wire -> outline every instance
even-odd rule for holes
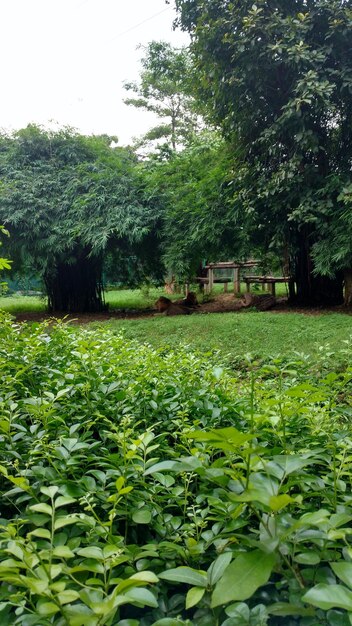
[[[106,43],[110,43],[116,39],[125,35],[129,33],[142,25],[167,11],[171,10],[171,6],[167,7],[161,11],[153,15],[138,23],[124,31],[120,33],[115,36],[110,40]]]

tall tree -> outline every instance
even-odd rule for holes
[[[153,128],[143,136],[140,142],[142,145],[161,140],[173,150],[187,143],[194,134],[198,127],[199,121],[195,106],[195,101],[192,95],[192,66],[190,56],[186,48],[175,49],[167,42],[160,42],[152,41],[145,49],[145,54],[141,61],[142,69],[139,82],[125,82],[125,89],[134,93],[137,97],[127,98],[123,101],[127,104],[155,114],[160,118],[161,123]]]
[[[232,180],[234,176],[233,168],[233,156],[220,135],[214,131],[203,131],[192,143],[181,151],[174,153],[166,160],[150,159],[143,164],[148,182],[148,188],[152,194],[161,198],[163,205],[163,254],[164,262],[170,273],[175,274],[181,279],[187,280],[196,276],[202,260],[214,261],[220,258],[240,258],[249,252],[249,243],[246,229],[239,225],[235,228],[238,219],[237,208],[233,203]]]
[[[221,125],[225,137],[235,145],[243,165],[234,185],[235,195],[244,212],[251,215],[255,226],[255,236],[289,249],[291,269],[298,283],[298,298],[304,302],[340,302],[342,297],[342,272],[350,273],[351,255],[341,255],[339,264],[333,261],[336,251],[320,246],[323,239],[339,245],[334,233],[337,226],[336,215],[343,213],[344,201],[340,192],[351,184],[352,144],[352,58],[350,51],[352,36],[352,2],[348,0],[258,0],[255,4],[250,0],[175,0],[181,26],[192,34],[192,48],[198,73],[198,94],[207,102],[214,121]],[[324,265],[320,262],[322,253],[331,260]],[[345,226],[350,228],[351,224],[345,220]]]
[[[126,256],[139,257],[145,241],[150,248],[150,238],[154,236],[159,213],[155,202],[147,200],[142,179],[138,173],[134,156],[129,150],[110,147],[111,139],[107,137],[83,137],[68,129],[54,133],[30,126],[10,136],[2,135],[0,143],[0,219],[11,228],[11,244],[14,248],[14,261],[26,260],[41,275],[47,291],[49,310],[68,311],[97,311],[104,308],[102,281],[103,255],[108,250],[123,249]]]

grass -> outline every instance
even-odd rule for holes
[[[140,310],[152,308],[156,300],[161,296],[167,295],[170,299],[176,300],[182,298],[182,294],[176,294],[170,295],[166,294],[163,288],[153,287],[147,290],[143,289],[132,289],[110,290],[106,292],[105,297],[106,301],[109,305],[110,310],[118,309],[135,310]],[[12,314],[27,312],[45,312],[46,308],[46,299],[43,297],[19,295],[13,295],[0,297],[0,308]],[[285,285],[279,284],[277,287],[277,295],[286,295]],[[223,286],[220,284],[216,284],[213,291],[215,295],[223,292]],[[262,289],[252,291],[255,293],[262,293]],[[243,294],[245,289],[243,284],[242,288]],[[192,287],[196,290],[196,285]]]
[[[133,338],[149,343],[158,349],[167,346],[174,347],[187,344],[190,348],[205,352],[218,350],[226,361],[231,362],[240,358],[249,353],[260,358],[283,355],[288,358],[298,352],[315,358],[321,351],[321,346],[329,345],[332,352],[338,351],[351,336],[351,316],[336,313],[313,316],[294,313],[277,314],[266,312],[243,312],[237,313],[195,315],[188,317],[169,317],[157,316],[148,319],[116,320],[108,322],[109,327],[116,331],[123,330],[127,338]]]
[[[4,296],[0,297],[0,309],[4,310],[10,314],[14,314],[28,312],[45,312],[46,308],[46,301],[43,297],[18,295],[15,294],[10,296]]]
[[[127,338],[134,338],[158,348],[169,346],[189,345],[191,349],[207,352],[217,350],[227,362],[231,363],[250,353],[260,358],[282,355],[289,358],[298,352],[315,358],[321,350],[320,346],[329,344],[332,352],[338,351],[351,336],[351,316],[342,314],[330,313],[313,316],[291,313],[280,314],[247,311],[238,313],[194,315],[187,317],[172,317],[156,316],[148,319],[116,320],[106,323],[115,332],[123,329]],[[164,294],[163,288],[151,288],[147,293],[140,290],[113,290],[107,292],[106,297],[111,309],[121,308],[129,310],[151,308],[157,298]],[[0,307],[13,314],[24,312],[45,312],[45,301],[41,298],[33,296],[13,296],[0,298]],[[215,285],[215,292],[222,292],[222,285]],[[181,294],[175,294],[173,298],[178,299]],[[277,287],[283,288],[284,284]]]
[[[164,288],[151,288],[147,290],[139,289],[128,289],[107,291],[105,295],[105,299],[108,304],[110,310],[122,308],[129,310],[133,309],[140,310],[151,308],[153,308],[155,301],[161,296],[166,296],[172,299],[178,299],[182,298],[182,294],[174,294],[171,296],[165,293]]]

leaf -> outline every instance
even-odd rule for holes
[[[28,535],[51,540],[51,534],[49,530],[44,528],[39,528],[32,531]]]
[[[53,615],[59,611],[60,610],[59,606],[58,606],[52,602],[44,602],[40,604],[39,604],[37,608],[39,615],[44,616],[48,616]]]
[[[210,447],[230,451],[236,450],[244,444],[254,438],[254,435],[250,435],[242,433],[233,427],[228,427],[223,429],[215,429],[207,431],[195,431],[185,434],[186,437],[197,441],[206,442]]]
[[[315,616],[315,610],[313,609],[303,607],[294,605],[289,603],[278,602],[267,607],[267,612],[272,615],[281,616]]]
[[[165,470],[174,471],[178,471],[178,463],[174,461],[164,461],[159,463],[158,463],[149,468],[145,471],[144,475],[148,475],[153,473],[158,472]]]
[[[128,590],[125,595],[130,601],[135,602],[142,605],[151,607],[156,608],[158,607],[158,602],[156,598],[150,590],[143,588],[134,588]]]
[[[23,580],[28,589],[34,594],[41,595],[45,593],[48,588],[48,580],[41,580],[37,578],[33,578],[28,576],[26,576]]]
[[[159,579],[152,571],[144,570],[145,571],[138,572],[130,577],[130,580],[134,580],[151,583],[156,583],[160,580]]]
[[[157,621],[153,623],[153,626],[184,626],[185,624],[183,620],[172,618],[174,617],[163,617],[162,619],[158,619]]]
[[[140,524],[149,524],[152,518],[152,516],[151,512],[147,507],[143,507],[143,508],[135,510],[132,515],[132,519],[135,523]]]
[[[202,598],[205,592],[205,588],[203,587],[192,587],[187,591],[185,606],[186,610],[189,609],[198,604],[198,603]]]
[[[83,548],[77,551],[77,554],[86,558],[90,558],[100,560],[104,560],[104,557],[102,549],[96,546],[91,546],[89,547]]]
[[[95,616],[92,613],[88,607],[80,603],[69,607],[65,607],[65,615],[67,619],[70,626],[97,626],[100,620]]]
[[[7,475],[8,480],[10,480],[17,487],[25,491],[30,491],[29,481],[25,478],[20,476],[21,477],[15,477],[11,475]]]
[[[194,457],[190,457],[182,458],[177,461],[164,461],[156,464],[147,469],[144,473],[145,476],[153,473],[163,471],[161,470],[166,470],[178,472],[182,472],[187,471],[191,472],[203,466],[199,458],[192,456]]]
[[[53,510],[51,506],[45,503],[40,503],[29,506],[31,507],[28,508],[34,511],[42,513],[51,517],[52,515]]]
[[[316,565],[320,562],[320,558],[318,554],[316,552],[312,551],[307,551],[295,555],[294,557],[294,561],[301,564],[310,565]]]
[[[55,501],[55,508],[58,508],[75,502],[77,501],[73,498],[68,496],[59,496]]]
[[[20,561],[24,560],[24,553],[22,549],[19,544],[14,541],[10,541],[7,546],[6,551],[7,552],[17,557]]]
[[[246,603],[237,603],[226,608],[225,612],[230,618],[230,623],[226,619],[225,625],[227,621],[229,623],[235,624],[235,626],[248,626],[250,623],[250,609]]]
[[[191,586],[207,587],[207,578],[206,573],[189,567],[183,566],[179,567],[170,569],[163,572],[159,574],[159,578],[170,581],[183,583],[193,585]]]
[[[284,494],[276,496],[271,496],[269,500],[269,507],[275,512],[277,512],[286,506],[295,501],[287,494]]]
[[[343,582],[350,588],[352,588],[352,562],[345,562],[341,561],[336,563],[330,563],[331,568],[338,577]]]
[[[80,598],[79,593],[74,590],[65,590],[57,594],[57,598],[62,605],[73,602],[78,599]]]
[[[252,552],[239,555],[226,569],[223,576],[218,582],[213,593],[211,606],[214,607],[233,601],[241,601],[250,598],[258,588],[266,583],[269,579],[276,559],[274,554],[267,554],[259,550],[256,550]]]
[[[56,494],[59,490],[59,487],[57,486],[52,486],[48,487],[42,486],[40,489],[41,492],[45,495],[46,495],[52,499],[54,498]]]
[[[319,510],[311,513],[307,513],[302,515],[298,522],[298,526],[307,525],[319,526],[322,524],[327,523],[328,519],[327,519],[330,515],[329,511],[324,509],[319,509]]]
[[[230,563],[232,559],[232,552],[224,552],[223,554],[219,555],[216,559],[210,566],[207,572],[207,576],[208,582],[210,586],[214,586],[217,581],[219,580]]]
[[[308,465],[312,464],[316,462],[316,458],[303,458],[298,455],[277,455],[272,458],[283,470],[285,475],[286,476],[294,472],[299,469],[301,469]]]
[[[55,518],[54,526],[54,530],[57,530],[65,526],[78,523],[84,521],[80,515],[69,515],[65,516]]]
[[[68,559],[74,557],[75,555],[68,546],[62,545],[63,546],[58,546],[53,549],[53,556],[61,558]]]
[[[324,610],[328,610],[332,608],[341,608],[351,612],[352,610],[352,591],[341,585],[333,584],[329,585],[321,583],[311,589],[301,597],[303,601]]]

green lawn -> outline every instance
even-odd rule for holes
[[[167,295],[162,287],[158,288],[153,287],[149,289],[128,289],[112,290],[106,291],[105,296],[106,301],[109,305],[110,310],[119,309],[136,309],[140,310],[152,308],[156,300],[161,296],[166,296],[174,300],[182,298],[182,294]],[[0,308],[14,314],[21,312],[45,311],[46,307],[46,297],[15,295],[0,297]],[[282,296],[286,295],[285,285],[277,284],[277,295]],[[223,284],[214,285],[213,293],[218,294],[223,292]],[[262,293],[261,287],[258,289],[251,289],[256,293]],[[245,293],[245,286],[242,284],[242,292]],[[195,285],[190,288],[196,291],[197,287]],[[202,301],[202,296],[198,295],[199,300]],[[231,289],[229,285],[229,293]]]
[[[248,353],[261,358],[271,356],[284,355],[289,358],[298,352],[315,357],[321,352],[321,346],[330,346],[331,352],[339,351],[352,336],[352,316],[337,313],[312,316],[297,313],[241,312],[235,313],[195,315],[188,317],[172,317],[156,316],[152,318],[128,320],[115,320],[108,322],[109,327],[116,331],[123,331],[127,338],[135,338],[159,348],[167,346],[174,347],[186,344],[192,348],[203,352],[219,350],[223,358],[229,363],[241,359]]]
[[[156,300],[162,295],[166,295],[163,288],[152,288],[148,290],[136,289],[111,290],[106,292],[105,297],[106,301],[109,305],[110,310],[119,309],[136,309],[140,310],[152,308]],[[0,308],[12,314],[23,312],[31,312],[35,311],[42,312],[46,311],[46,301],[45,297],[17,295],[0,297]],[[169,297],[172,299],[178,299],[182,297],[182,294],[175,294]],[[217,286],[216,293],[219,286]]]
[[[243,311],[239,313],[193,315],[188,317],[166,317],[157,315],[151,318],[124,320],[115,320],[104,323],[116,331],[123,330],[127,338],[135,338],[159,348],[188,345],[193,349],[205,352],[217,350],[222,354],[221,358],[230,363],[236,362],[249,353],[261,358],[271,356],[284,355],[289,358],[298,352],[316,358],[321,351],[321,346],[330,346],[332,352],[337,352],[352,335],[352,317],[346,314],[330,313],[313,316],[295,313],[278,313]],[[156,299],[164,293],[163,289],[152,288],[148,293],[137,290],[116,290],[107,292],[106,297],[112,310],[117,308],[141,310],[152,307]],[[0,307],[13,314],[20,312],[45,311],[45,301],[37,297],[14,296],[0,298]],[[221,291],[221,286],[216,284],[216,291]],[[179,293],[173,298],[180,298]]]
[[[36,296],[10,295],[12,296],[4,296],[0,297],[0,309],[4,310],[9,313],[13,314],[25,312],[44,312],[46,309],[46,301],[44,298]]]

